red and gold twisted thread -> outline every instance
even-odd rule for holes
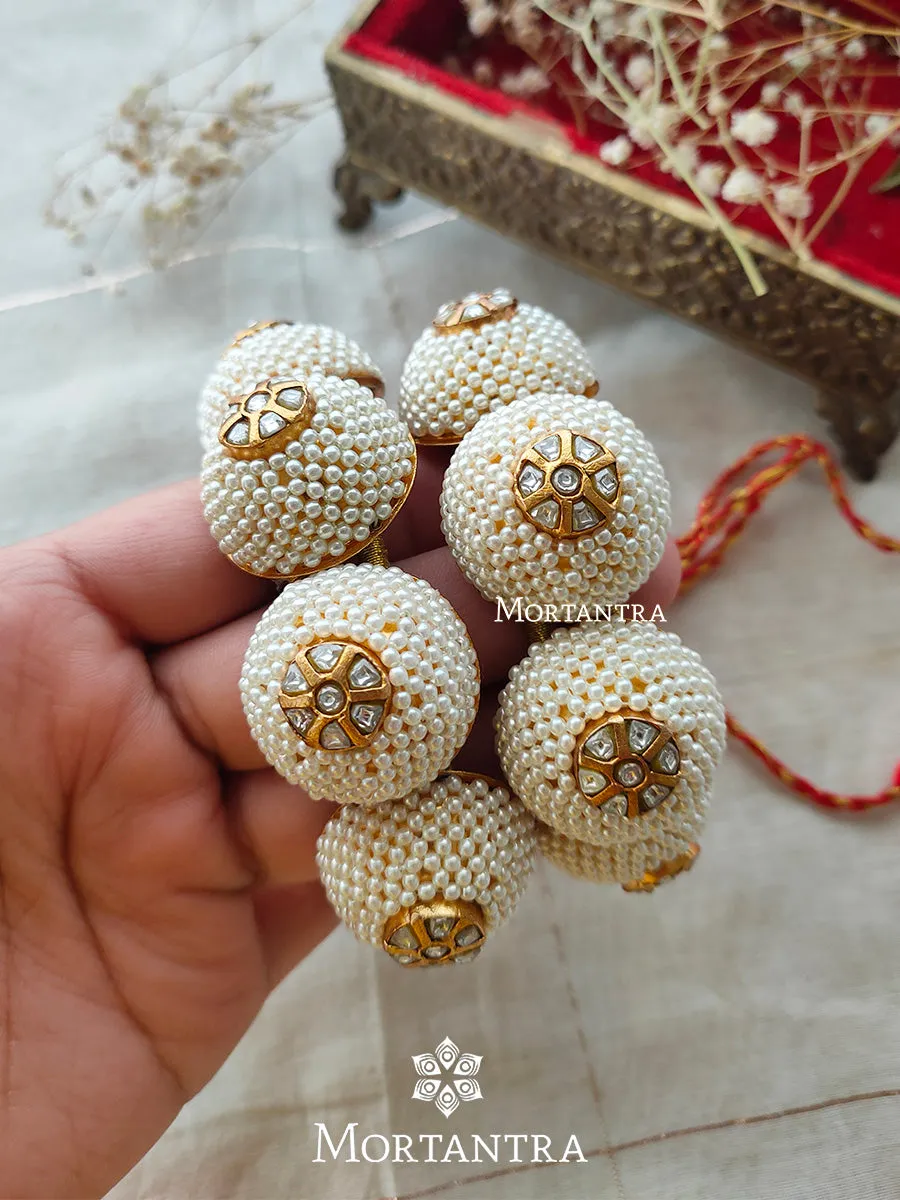
[[[838,510],[856,534],[884,553],[900,553],[900,539],[889,537],[861,518],[850,504],[836,459],[826,446],[804,434],[784,435],[757,444],[717,478],[702,500],[692,527],[677,541],[683,566],[682,593],[692,587],[700,578],[717,568],[770,492],[790,478],[808,462],[816,462],[822,468]],[[768,770],[793,792],[821,807],[846,811],[866,811],[900,798],[900,781],[875,795],[845,795],[823,789],[792,770],[728,713],[728,730],[760,760]]]

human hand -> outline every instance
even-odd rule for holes
[[[218,1070],[277,983],[325,936],[335,922],[316,877],[315,840],[330,812],[267,769],[244,721],[237,684],[249,635],[274,588],[239,571],[218,553],[202,517],[196,480],[132,501],[57,534],[0,552],[0,982],[0,1194],[13,1198],[102,1196],[152,1146],[181,1108]],[[445,454],[423,452],[415,493],[386,536],[393,561],[442,590],[466,622],[481,660],[485,694],[475,731],[457,765],[494,775],[491,728],[497,690],[527,646],[523,627],[495,623],[496,612],[465,582],[441,540],[437,503]],[[649,606],[668,603],[678,587],[678,557],[673,547],[639,599]]]

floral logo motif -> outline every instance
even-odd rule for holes
[[[418,1077],[412,1098],[434,1103],[446,1119],[464,1102],[482,1099],[482,1093],[476,1077],[481,1067],[482,1056],[463,1053],[448,1036],[439,1044],[434,1052],[411,1056]]]

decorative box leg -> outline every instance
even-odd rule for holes
[[[870,394],[851,394],[822,391],[819,395],[818,408],[821,415],[827,420],[842,450],[845,463],[849,471],[862,481],[870,481],[876,476],[880,458],[890,447],[900,431],[900,391],[889,397],[881,397]]]
[[[374,203],[387,204],[398,202],[403,197],[403,190],[385,180],[372,171],[357,166],[347,151],[337,164],[334,174],[334,187],[344,204],[344,210],[338,219],[341,227],[349,231],[357,231],[365,227],[372,219]]]

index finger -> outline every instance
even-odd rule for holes
[[[130,639],[154,645],[169,645],[203,634],[271,602],[277,585],[243,572],[220,552],[203,516],[198,479],[191,479],[136,498],[42,539],[45,546],[56,554],[79,591],[96,607],[107,613]],[[393,557],[407,557],[435,548],[441,541],[438,499],[445,465],[439,453],[421,452],[414,491],[385,534],[388,551]]]

